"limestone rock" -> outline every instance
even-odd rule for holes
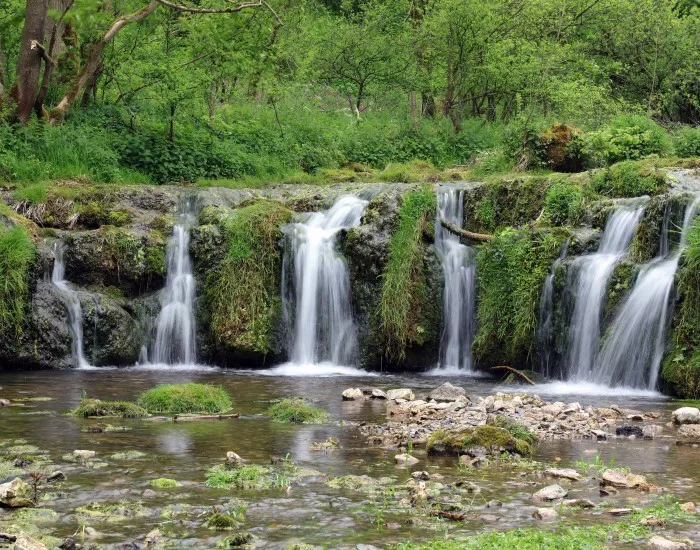
[[[0,399],[0,407],[6,407],[10,406],[11,402],[9,400],[5,399]]]
[[[570,499],[562,501],[562,506],[569,507],[584,508],[589,509],[595,507],[595,503],[588,499]]]
[[[602,484],[619,488],[634,488],[647,483],[646,478],[643,476],[630,473],[625,473],[619,470],[613,469],[609,469],[604,472],[602,476]]]
[[[22,507],[33,506],[34,504],[30,497],[32,496],[32,489],[28,484],[19,478],[13,480],[0,485],[0,505],[2,506],[15,508]]]
[[[552,477],[566,479],[574,481],[578,481],[581,479],[581,475],[575,470],[570,468],[565,468],[561,469],[555,468],[549,468],[545,473]]]
[[[649,539],[647,546],[654,550],[685,550],[690,548],[689,544],[678,542],[672,541],[663,537],[657,535]]]
[[[644,439],[654,439],[658,437],[663,431],[662,426],[656,425],[645,425],[642,430]]]
[[[555,520],[559,514],[552,508],[538,508],[533,512],[533,516],[535,519],[547,521]]]
[[[677,434],[677,439],[676,443],[680,445],[685,444],[700,444],[700,424],[686,424],[679,427]]]
[[[387,394],[383,391],[379,389],[375,388],[371,390],[370,398],[375,399],[379,399],[383,400],[387,399]]]
[[[430,480],[431,478],[430,474],[426,471],[417,471],[410,474],[413,479],[424,481]]]
[[[227,465],[235,467],[237,467],[243,464],[244,460],[238,455],[234,452],[230,451],[226,453],[226,459]]]
[[[405,388],[401,388],[399,389],[392,389],[387,391],[386,394],[388,399],[393,400],[403,399],[412,401],[415,397],[411,389]]]
[[[48,550],[46,546],[42,543],[34,538],[22,532],[17,538],[13,547],[12,546],[13,550]]]
[[[362,399],[364,398],[362,390],[358,388],[348,388],[342,392],[342,398],[347,401],[354,400]]]
[[[456,401],[461,398],[466,397],[466,390],[461,387],[455,386],[448,382],[447,382],[429,392],[429,398],[439,402],[451,402]]]
[[[96,456],[96,452],[92,450],[74,450],[72,455],[79,459],[86,459],[93,458]]]
[[[700,409],[693,407],[682,407],[675,410],[672,414],[674,423],[682,425],[683,424],[700,424]]]
[[[406,454],[399,454],[394,457],[397,464],[402,465],[410,466],[418,463],[420,461],[413,456]]]
[[[559,485],[555,484],[546,487],[536,492],[533,496],[534,500],[539,501],[551,501],[563,498],[568,494],[566,490]]]
[[[694,503],[690,501],[680,504],[679,506],[682,510],[688,513],[693,513],[696,511],[696,507]]]
[[[631,508],[612,508],[614,509],[609,509],[608,508],[607,513],[613,516],[623,516],[630,515],[634,510]]]

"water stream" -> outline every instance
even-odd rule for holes
[[[196,284],[192,269],[192,264],[189,251],[190,229],[195,220],[196,205],[193,199],[183,202],[183,207],[167,245],[167,272],[166,285],[161,295],[162,308],[156,320],[156,335],[151,358],[155,364],[194,364],[196,360],[195,323],[194,307]],[[142,356],[140,363],[146,358]]]
[[[54,259],[54,264],[51,279],[52,283],[58,290],[62,301],[64,302],[68,315],[72,337],[71,350],[72,363],[78,368],[89,368],[90,364],[85,357],[83,345],[84,340],[83,335],[83,317],[81,304],[77,292],[70,287],[65,279],[65,243],[58,241],[53,245]]]
[[[443,327],[437,372],[443,373],[464,373],[473,371],[471,348],[476,329],[475,309],[476,297],[476,268],[473,248],[460,243],[460,238],[443,227],[440,221],[440,217],[460,228],[463,228],[464,218],[463,207],[464,191],[453,187],[440,187],[438,191],[438,209],[435,226],[435,244],[441,259],[444,276]]]
[[[342,231],[359,225],[368,202],[353,196],[341,196],[330,210],[314,213],[304,222],[290,223],[286,229],[287,235],[284,274],[282,278],[282,295],[287,316],[289,339],[289,353],[292,364],[298,366],[318,365],[324,363],[339,366],[354,366],[357,362],[357,334],[353,319],[350,282],[346,263],[338,249],[337,237]]]

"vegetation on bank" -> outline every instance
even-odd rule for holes
[[[266,354],[273,351],[273,333],[281,312],[281,301],[279,295],[279,272],[281,264],[281,253],[279,242],[282,236],[281,226],[291,220],[292,212],[282,204],[275,201],[261,200],[236,210],[229,218],[222,221],[226,242],[226,254],[218,269],[210,273],[207,278],[205,292],[211,311],[211,325],[213,335],[218,345],[224,348]]]
[[[390,239],[388,260],[382,276],[382,288],[379,309],[380,327],[384,344],[384,351],[388,358],[400,362],[404,357],[407,346],[423,344],[426,337],[426,329],[423,317],[426,294],[425,246],[424,241],[426,232],[429,236],[432,230],[437,206],[435,190],[430,185],[407,193],[402,198],[402,203],[399,211],[398,224]]]
[[[138,405],[144,408],[151,413],[181,414],[200,413],[217,414],[231,410],[233,403],[229,395],[222,387],[195,383],[185,383],[181,384],[166,384],[157,386],[141,394],[137,401]]]
[[[320,424],[326,422],[330,415],[322,409],[311,405],[302,398],[287,398],[270,406],[267,412],[269,417],[278,422],[286,423],[309,424]]]
[[[36,252],[36,247],[26,228],[20,225],[9,227],[5,226],[2,219],[3,210],[0,210],[0,332],[8,337],[15,336],[22,331],[29,298],[29,288],[30,268],[34,260]]]

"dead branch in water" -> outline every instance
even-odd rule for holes
[[[522,372],[518,370],[508,366],[496,366],[491,368],[491,370],[496,370],[500,369],[502,370],[506,370],[515,374],[519,376],[525,380],[525,381],[531,385],[535,385],[535,382],[534,382]]]
[[[458,226],[448,221],[441,216],[440,217],[440,222],[445,229],[452,233],[456,235],[464,238],[471,241],[486,242],[490,241],[493,237],[493,235],[476,233],[459,228]]]

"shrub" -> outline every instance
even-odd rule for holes
[[[213,414],[226,412],[231,409],[233,404],[231,398],[223,388],[206,384],[190,383],[170,384],[160,385],[142,394],[138,400],[138,404],[150,412],[155,413],[185,414],[190,413],[208,413]]]
[[[94,399],[82,398],[80,405],[71,411],[71,415],[84,418],[93,417],[111,417],[134,418],[141,418],[149,415],[147,410],[133,403],[122,401],[102,401],[98,399]]]
[[[288,398],[270,406],[268,410],[268,415],[277,422],[307,424],[319,424],[325,422],[328,418],[328,414],[323,409],[309,405],[304,399],[298,398]]]
[[[29,270],[35,258],[36,248],[27,230],[23,226],[5,227],[0,217],[0,333],[8,335],[21,333],[29,296]]]
[[[595,175],[591,180],[591,187],[594,192],[606,196],[619,198],[661,194],[668,188],[663,172],[636,162],[629,161],[619,163]]]
[[[405,194],[400,208],[398,225],[390,240],[388,260],[383,275],[382,289],[379,308],[380,327],[385,344],[385,353],[391,359],[399,361],[404,359],[406,345],[414,343],[422,344],[424,329],[421,325],[422,319],[421,305],[425,298],[425,274],[423,264],[423,234],[432,224],[435,216],[436,202],[435,190],[431,187],[427,186]]]
[[[674,145],[675,151],[678,156],[685,157],[700,157],[700,127],[685,127],[675,136]]]
[[[545,198],[545,211],[552,225],[558,226],[569,225],[576,225],[579,221],[583,211],[583,189],[579,186],[574,184],[558,182],[551,185],[548,189]]]

